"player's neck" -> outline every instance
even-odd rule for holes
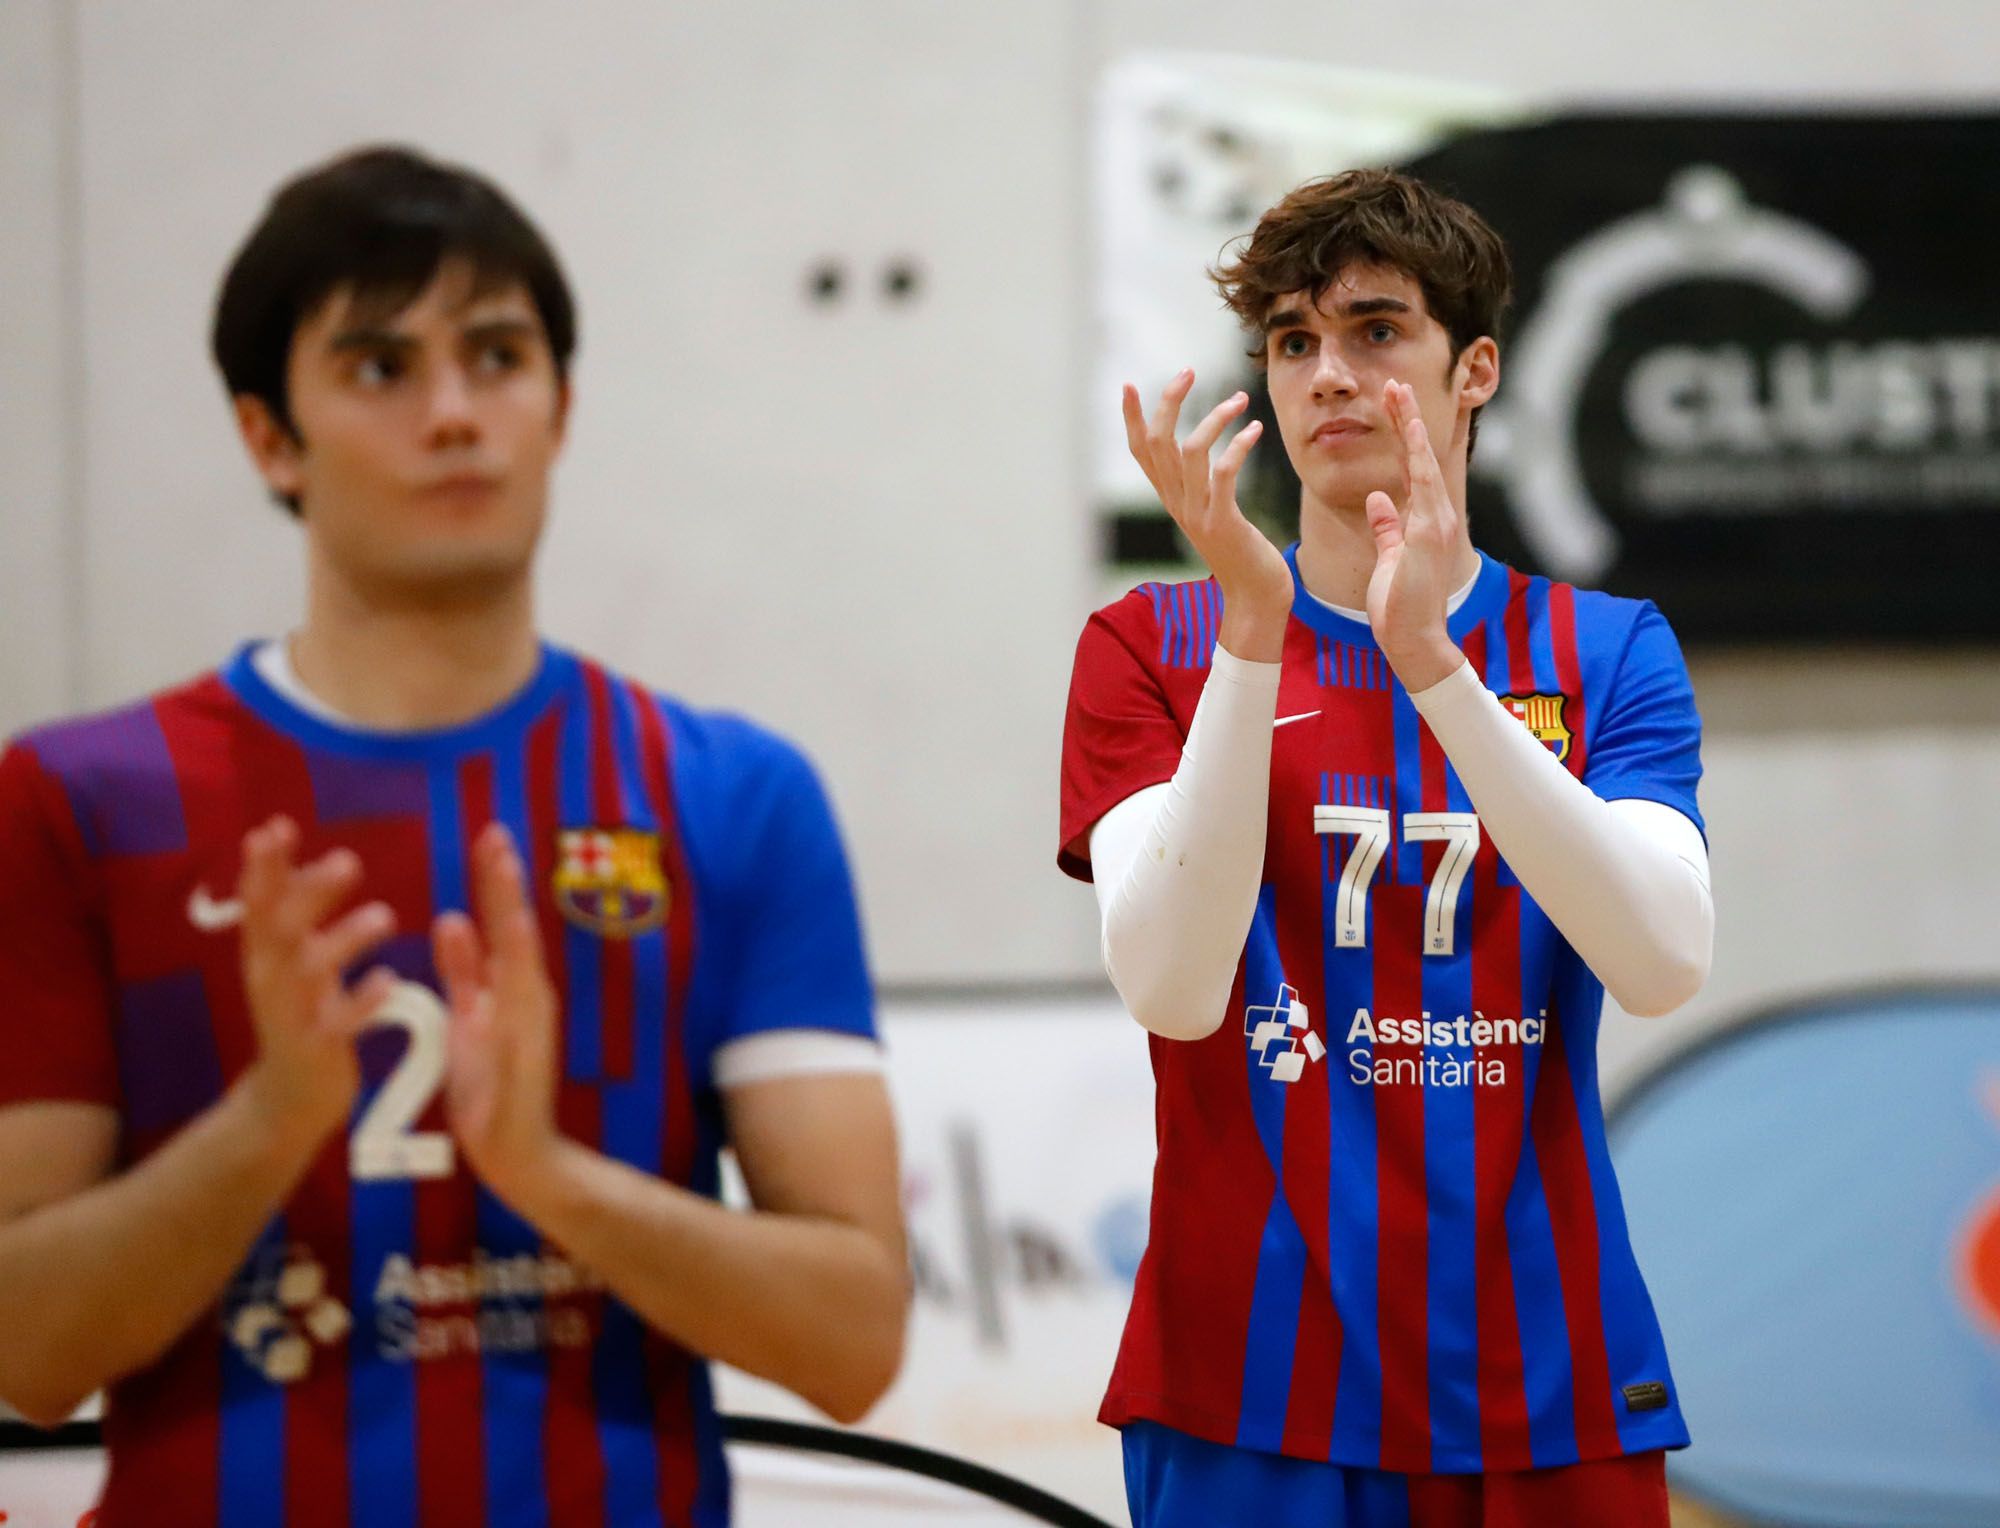
[[[298,680],[310,694],[344,718],[363,727],[403,731],[451,727],[469,721],[499,706],[534,678],[540,655],[528,579],[476,599],[448,605],[422,604],[372,597],[324,567],[315,566],[310,572],[307,617],[289,643],[289,656]]]
[[[1376,563],[1376,546],[1362,504],[1332,506],[1317,499],[1308,491],[1301,496],[1300,539],[1297,561],[1299,576],[1308,592],[1323,602],[1353,610],[1366,609],[1368,585]],[[1472,578],[1479,568],[1479,555],[1473,546],[1465,520],[1461,516],[1459,548],[1454,560],[1451,587],[1455,588]]]

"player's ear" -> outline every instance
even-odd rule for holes
[[[259,473],[272,491],[282,496],[297,496],[302,490],[302,465],[303,445],[294,431],[279,420],[264,399],[248,394],[235,396],[233,403],[239,433]]]
[[[1491,336],[1481,336],[1465,347],[1454,366],[1454,381],[1458,394],[1460,406],[1468,410],[1482,406],[1491,399],[1497,389],[1499,378],[1499,354],[1496,341]]]
[[[573,396],[571,383],[568,377],[564,376],[557,379],[553,424],[553,432],[557,446],[561,445],[565,437],[568,419]]]

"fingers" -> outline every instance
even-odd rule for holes
[[[356,887],[364,866],[352,849],[335,849],[300,869],[292,865],[300,835],[291,819],[277,816],[245,836],[239,894],[244,902],[246,934],[253,939],[295,944],[304,939]]]
[[[451,911],[443,914],[436,920],[433,931],[434,962],[444,986],[448,1005],[454,1014],[470,1013],[486,983],[485,961],[479,935],[471,919],[463,912]]]
[[[247,921],[267,921],[270,909],[279,893],[297,841],[297,829],[290,819],[281,816],[272,818],[245,835],[242,847],[242,865],[238,885],[238,895],[244,903]]]
[[[347,914],[314,937],[309,944],[306,962],[314,974],[326,979],[335,979],[395,931],[394,912],[382,901],[373,901]]]
[[[1185,368],[1172,379],[1162,394],[1161,401],[1154,413],[1148,433],[1155,446],[1162,443],[1170,445],[1175,440],[1180,409],[1193,386],[1194,374],[1192,368]]]
[[[1179,477],[1175,454],[1175,432],[1180,408],[1193,384],[1193,369],[1183,369],[1168,385],[1150,423],[1144,417],[1137,388],[1128,383],[1122,387],[1121,404],[1130,451],[1170,513],[1178,515],[1180,509],[1174,490]]]
[[[360,858],[351,850],[343,848],[334,850],[298,870],[290,872],[289,882],[275,904],[270,926],[277,938],[299,940],[318,927],[359,883],[363,868]]]
[[[341,1039],[351,1040],[368,1027],[376,1014],[389,1000],[400,979],[393,970],[378,965],[351,987],[339,993],[322,1007],[320,1022],[327,1031]]]
[[[1181,448],[1184,458],[1199,457],[1205,468],[1207,455],[1229,421],[1249,406],[1247,393],[1238,391],[1214,407],[1188,436]]]
[[[1218,503],[1234,505],[1236,479],[1250,451],[1261,437],[1263,421],[1253,420],[1232,439],[1216,462],[1212,475],[1212,497]]]
[[[502,825],[492,824],[483,831],[475,847],[475,880],[481,928],[489,950],[494,985],[504,992],[528,998],[547,984],[539,932],[527,893],[525,870],[510,836]]]
[[[1401,443],[1409,491],[1408,500],[1413,520],[1434,525],[1448,533],[1454,526],[1455,508],[1445,487],[1442,469],[1432,446],[1412,387],[1392,380],[1384,386],[1384,401]]]
[[[1151,475],[1146,452],[1146,423],[1137,387],[1127,382],[1121,390],[1121,406],[1130,452]]]
[[[1182,489],[1183,510],[1195,512],[1211,507],[1216,499],[1208,454],[1225,425],[1248,406],[1247,394],[1239,391],[1215,406],[1179,447],[1179,467]]]
[[[1394,503],[1388,494],[1378,490],[1369,494],[1365,502],[1365,509],[1370,530],[1374,537],[1378,556],[1401,547],[1403,543],[1403,527]]]

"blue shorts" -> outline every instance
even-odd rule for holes
[[[1123,1426],[1125,1481],[1133,1528],[1207,1528],[1238,1523],[1263,1528],[1489,1528],[1503,1524],[1532,1528],[1666,1528],[1669,1522],[1663,1452],[1655,1451],[1547,1469],[1480,1475],[1408,1474],[1306,1460],[1209,1442],[1152,1422],[1134,1421]]]

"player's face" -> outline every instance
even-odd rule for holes
[[[1308,292],[1288,293],[1274,304],[1266,328],[1265,350],[1270,392],[1284,445],[1309,500],[1329,508],[1361,510],[1369,493],[1380,489],[1401,504],[1407,491],[1401,448],[1383,406],[1383,385],[1392,378],[1413,388],[1434,449],[1449,473],[1455,457],[1461,472],[1470,410],[1490,397],[1497,379],[1497,348],[1484,337],[1455,358],[1449,332],[1427,311],[1420,285],[1405,273],[1381,266],[1357,265],[1343,269],[1315,303]]]
[[[298,494],[314,552],[355,586],[421,600],[475,597],[524,579],[544,520],[550,470],[561,445],[568,401],[532,298],[520,285],[477,293],[470,266],[449,260],[407,306],[391,313],[340,288],[297,328],[288,363],[288,387],[297,440],[257,438],[249,419],[244,431],[272,488]]]

